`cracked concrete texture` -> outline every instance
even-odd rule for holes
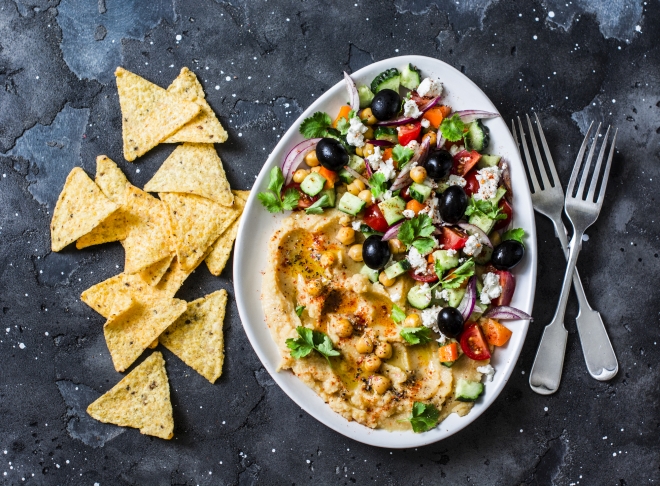
[[[608,11],[601,3],[581,0],[564,9],[558,1],[383,1],[367,6],[353,0],[323,5],[299,1],[155,2],[0,1],[0,203],[0,351],[4,361],[0,377],[0,458],[4,482],[44,484],[387,484],[571,484],[639,484],[660,481],[657,447],[660,418],[656,404],[660,389],[658,334],[659,305],[652,290],[660,286],[656,200],[660,151],[660,47],[660,8],[657,3],[617,0]],[[226,358],[224,374],[213,386],[164,349],[174,408],[175,436],[171,442],[150,438],[130,429],[94,448],[96,424],[83,420],[85,403],[114,385],[122,376],[114,371],[102,334],[103,319],[79,301],[82,290],[119,272],[124,253],[119,244],[55,254],[49,252],[49,213],[70,167],[79,164],[93,176],[96,156],[105,153],[119,164],[133,183],[144,186],[174,146],[158,146],[133,165],[122,160],[119,106],[112,73],[117,62],[166,88],[182,66],[193,68],[231,138],[218,148],[233,188],[248,189],[274,145],[304,109],[341,78],[341,70],[355,71],[371,62],[402,54],[422,54],[446,61],[477,82],[507,118],[534,111],[539,113],[562,180],[567,180],[586,125],[593,119],[619,127],[618,147],[602,216],[589,232],[578,264],[592,305],[602,313],[620,361],[620,374],[609,383],[594,382],[586,372],[574,323],[577,305],[571,298],[566,319],[569,336],[563,384],[556,395],[544,398],[531,392],[526,380],[543,327],[552,313],[562,277],[563,258],[548,220],[537,217],[539,272],[533,324],[514,374],[496,402],[469,427],[445,441],[415,450],[392,451],[363,446],[333,432],[299,409],[274,383],[254,353],[240,324],[233,294],[231,264],[218,279],[201,266],[176,295],[189,301],[223,287],[231,294],[225,322]]]

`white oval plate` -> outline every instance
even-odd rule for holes
[[[350,422],[330,409],[318,395],[289,371],[276,372],[281,357],[265,321],[260,298],[262,274],[267,265],[267,246],[269,239],[286,215],[272,215],[263,208],[256,196],[267,187],[270,169],[282,162],[289,150],[303,139],[298,130],[301,122],[315,112],[324,111],[333,116],[347,99],[345,84],[339,71],[336,76],[340,81],[313,103],[293,124],[269,156],[258,177],[245,207],[234,249],[234,285],[238,309],[246,334],[265,368],[283,391],[303,409],[325,425],[350,438],[371,445],[390,448],[407,448],[430,444],[450,436],[470,424],[490,406],[500,393],[508,380],[520,354],[529,325],[528,321],[510,321],[506,324],[514,332],[506,347],[497,348],[491,362],[496,371],[492,382],[486,383],[485,392],[467,416],[462,417],[452,414],[432,430],[421,434],[371,429],[355,422]],[[525,172],[517,148],[504,120],[496,118],[484,121],[491,133],[490,152],[504,157],[510,164],[514,202],[514,225],[525,229],[527,233],[525,259],[514,271],[517,286],[511,305],[531,313],[535,290],[537,259],[536,234],[533,210]],[[408,62],[420,68],[424,77],[435,77],[443,82],[445,89],[443,101],[455,110],[476,109],[497,112],[496,108],[479,87],[459,71],[439,60],[420,56],[401,56],[374,63],[351,75],[357,85],[368,84],[377,75],[389,67],[403,68]]]

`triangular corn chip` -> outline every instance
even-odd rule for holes
[[[54,210],[51,225],[51,246],[53,251],[59,251],[74,241],[91,231],[119,207],[106,197],[96,184],[89,178],[82,168],[76,167],[69,174]]]
[[[168,379],[165,369],[165,362],[160,352],[154,352],[111,389],[87,407],[87,413],[98,421],[124,426],[138,428],[142,434],[150,435],[166,439],[171,439],[173,435],[173,418]]]
[[[163,202],[143,191],[133,186],[128,186],[125,209],[136,219],[131,226],[127,237],[122,241],[125,251],[125,273],[132,273],[137,272],[163,259],[172,253],[172,242],[170,234],[168,211]]]
[[[97,164],[96,169],[95,182],[107,197],[117,204],[121,205],[125,204],[126,188],[131,185],[124,174],[114,161],[104,155],[99,155],[96,160]]]
[[[162,333],[159,339],[161,343],[182,360],[212,383],[214,383],[221,374],[224,357],[223,324],[227,301],[227,292],[223,289],[189,303],[185,312],[169,327]]]
[[[127,311],[117,313],[104,324],[104,335],[116,370],[122,372],[132,364],[155,339],[186,310],[186,302],[178,299],[163,298],[154,301],[148,306],[136,301]]]
[[[161,199],[169,209],[170,224],[178,260],[184,270],[191,269],[213,243],[229,226],[239,216],[235,209],[223,206],[209,199],[192,194],[170,193],[158,193]]]
[[[215,276],[219,276],[225,267],[230,255],[237,233],[241,217],[249,192],[250,191],[232,191],[235,196],[234,209],[239,212],[239,216],[229,227],[226,231],[222,233],[212,246],[211,251],[205,260],[207,266],[210,272]]]
[[[175,257],[167,271],[163,276],[158,284],[154,288],[158,294],[167,295],[165,296],[173,297],[188,277],[202,262],[208,254],[210,247],[205,254],[201,256],[199,260],[189,269],[183,269],[179,262],[177,257]]]
[[[78,239],[76,243],[76,249],[82,249],[91,246],[106,243],[123,240],[127,238],[130,229],[135,220],[134,216],[123,207],[121,207],[105,219],[95,228],[89,233]]]
[[[139,274],[143,280],[152,286],[157,285],[160,281],[169,268],[173,259],[176,255],[172,254],[167,257],[153,264],[139,272]]]
[[[221,160],[212,144],[203,144],[185,143],[175,149],[143,189],[148,192],[167,192],[195,194],[212,200],[225,206],[231,206],[234,200]]]
[[[125,159],[131,162],[157,145],[199,114],[201,109],[199,105],[169,93],[164,89],[125,69],[118,67],[115,72],[122,117],[123,146]]]
[[[184,67],[178,76],[167,89],[168,92],[185,100],[197,103],[201,109],[200,113],[164,141],[164,143],[188,142],[207,143],[221,143],[227,140],[227,133],[218,120],[215,114],[205,99],[205,95],[202,87],[194,73],[190,71],[187,67]]]

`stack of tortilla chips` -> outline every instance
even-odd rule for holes
[[[81,168],[74,168],[69,175],[55,207],[51,225],[52,250],[59,251],[75,241],[78,249],[118,240],[126,252],[123,272],[84,291],[81,299],[107,319],[104,328],[105,339],[116,370],[123,373],[148,349],[162,344],[213,384],[221,374],[224,357],[223,324],[228,292],[221,290],[189,303],[173,297],[186,279],[203,260],[213,275],[219,275],[227,263],[249,191],[232,191],[213,143],[225,142],[227,134],[206,101],[202,87],[193,73],[185,68],[166,90],[120,67],[116,74],[121,109],[125,159],[132,161],[160,143],[182,143],[171,154],[142,190],[132,185],[114,161],[103,155],[98,157],[94,182]],[[101,421],[138,428],[142,433],[168,439],[174,434],[168,381],[161,352],[154,352],[114,387],[89,406],[88,414]]]

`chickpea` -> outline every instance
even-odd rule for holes
[[[363,200],[369,205],[373,203],[373,197],[371,191],[366,189],[359,192],[358,197]]]
[[[348,319],[343,318],[336,321],[333,325],[333,329],[336,335],[341,338],[345,338],[350,337],[353,333],[353,327],[351,323]]]
[[[350,227],[343,227],[337,232],[336,239],[344,245],[351,245],[355,240],[355,231]]]
[[[361,147],[356,147],[355,150],[357,156],[363,157],[363,148]]]
[[[388,245],[392,254],[400,254],[405,252],[406,250],[406,246],[399,239],[395,238],[388,240]]]
[[[366,356],[362,362],[361,367],[364,371],[372,372],[376,371],[380,368],[381,364],[381,358],[371,354]]]
[[[313,150],[311,151],[305,155],[304,159],[306,164],[310,167],[315,167],[319,165],[320,163],[317,157],[316,152],[317,151]]]
[[[435,147],[437,143],[437,139],[436,132],[434,131],[430,131],[422,137],[422,141],[427,138],[429,138],[429,142],[431,147]]]
[[[360,192],[366,189],[366,185],[361,180],[357,179],[356,179],[351,183],[354,184],[358,189],[359,187]]]
[[[362,191],[353,183],[351,183],[346,186],[348,192],[356,196]]]
[[[337,259],[335,254],[331,252],[325,252],[321,255],[320,262],[320,263],[323,267],[328,268],[334,265]]]
[[[375,352],[376,356],[383,360],[391,358],[393,351],[392,347],[390,343],[381,341],[376,345]]]
[[[362,156],[366,158],[367,157],[374,154],[375,149],[374,145],[370,144],[371,143],[366,143],[362,149],[363,154]]]
[[[373,344],[371,340],[365,336],[361,336],[363,337],[359,338],[355,346],[357,351],[362,354],[367,354],[372,352],[373,350]]]
[[[500,234],[496,232],[492,232],[490,236],[489,237],[493,246],[496,246],[500,244],[501,242],[501,238]]]
[[[354,261],[359,262],[363,261],[362,252],[363,245],[361,244],[355,244],[350,247],[350,248],[348,252],[349,257],[354,260]]]
[[[294,172],[293,179],[293,181],[297,183],[302,183],[305,178],[309,175],[310,171],[309,171],[305,169],[299,169]]]
[[[308,293],[313,297],[319,296],[323,291],[324,287],[321,281],[319,280],[313,280],[308,284],[307,289]]]
[[[412,328],[420,327],[422,323],[421,324],[421,319],[419,315],[415,313],[411,313],[405,318],[404,322],[404,326],[407,327],[414,327]]]
[[[339,223],[343,226],[347,226],[351,224],[351,217],[347,215],[342,215],[339,220]]]
[[[378,121],[375,116],[374,116],[370,107],[368,107],[359,112],[359,118],[367,125],[372,125],[376,123]]]
[[[377,394],[382,395],[390,388],[391,384],[391,380],[385,376],[379,375],[373,375],[371,378],[371,385],[373,389]]]
[[[319,166],[312,167],[310,170],[312,171],[310,172],[317,172],[317,173],[321,171],[322,166],[319,165]]]
[[[363,134],[364,139],[366,140],[370,140],[374,138],[374,131],[372,127],[369,127],[367,131]]]
[[[396,282],[396,278],[390,278],[384,273],[386,272],[381,272],[379,276],[379,281],[384,287],[388,287],[392,286]]]
[[[419,183],[423,183],[427,176],[427,172],[424,167],[416,166],[416,167],[412,168],[410,172],[410,176],[413,181]]]

